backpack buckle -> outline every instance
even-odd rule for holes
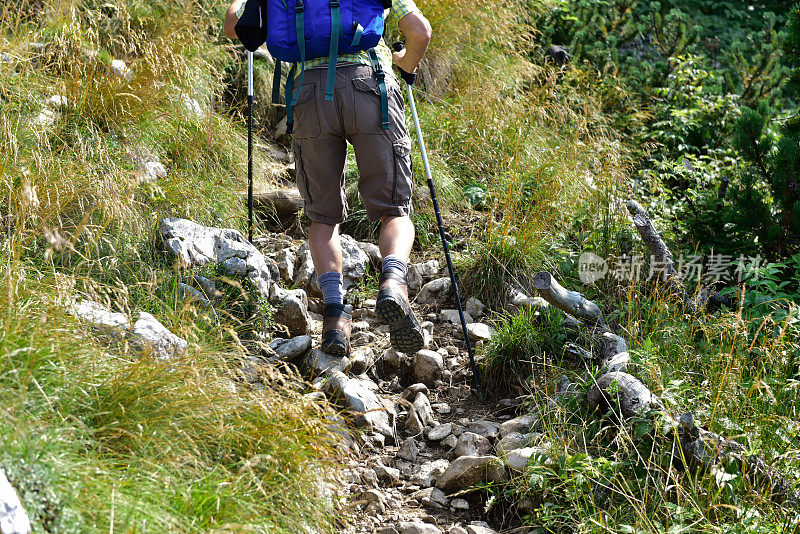
[[[331,0],[330,3],[330,7],[333,8],[340,7],[340,0]]]
[[[295,12],[298,13],[300,13],[304,11],[304,0],[297,0],[295,8]]]

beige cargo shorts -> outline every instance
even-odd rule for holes
[[[297,185],[305,205],[305,213],[312,221],[328,224],[337,224],[346,221],[348,209],[344,186],[347,141],[353,145],[360,177],[358,188],[369,219],[374,222],[384,216],[404,216],[410,214],[412,191],[411,144],[405,124],[403,96],[397,80],[388,72],[385,79],[389,100],[390,129],[383,131],[380,89],[371,65],[352,65],[336,68],[334,102],[324,101],[327,69],[323,68],[306,70],[294,112],[293,154],[295,158]]]

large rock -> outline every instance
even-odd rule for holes
[[[145,354],[151,354],[162,360],[185,354],[188,349],[188,345],[187,341],[172,333],[158,321],[155,317],[148,313],[144,312],[140,312],[137,320],[133,326],[131,333],[131,340],[132,344]]]
[[[481,456],[487,454],[491,451],[492,447],[490,442],[487,438],[472,432],[465,432],[459,436],[453,453],[458,457],[465,456]]]
[[[497,532],[484,524],[479,524],[479,522],[474,522],[466,527],[466,534],[497,534]]]
[[[468,423],[466,430],[475,433],[487,438],[493,439],[499,434],[499,425],[493,422],[484,420]]]
[[[413,405],[414,410],[420,419],[423,425],[427,425],[434,422],[434,414],[429,399],[424,393],[421,392],[416,395]]]
[[[440,313],[440,320],[461,326],[461,317],[457,309],[443,309]],[[474,322],[472,315],[468,312],[464,310],[464,318],[466,323],[469,324]]]
[[[503,438],[512,433],[525,434],[530,433],[539,421],[538,416],[524,415],[506,421],[500,425],[499,432],[500,437]]]
[[[400,534],[442,534],[442,531],[437,527],[431,524],[418,521],[408,522],[410,521],[405,521],[398,524]]]
[[[296,336],[301,336],[309,334],[312,320],[309,314],[307,306],[307,297],[303,289],[287,290],[281,288],[275,284],[272,289],[270,297],[270,302],[278,307],[273,317],[276,322],[287,326],[291,335]]]
[[[242,272],[253,284],[264,298],[269,298],[272,278],[272,271],[265,256],[259,251],[237,230],[206,227],[185,219],[175,218],[166,218],[161,221],[160,235],[167,249],[172,252],[182,266],[221,265],[229,270]],[[276,271],[278,266],[273,265]]]
[[[437,480],[449,467],[449,462],[445,459],[439,459],[437,460],[427,461],[415,467],[411,477],[411,482],[423,487],[430,487],[435,485]]]
[[[475,297],[471,297],[465,304],[464,310],[476,319],[483,316],[486,307],[485,304]]]
[[[413,438],[408,438],[403,441],[396,455],[398,458],[406,460],[410,462],[415,462],[419,454],[419,448],[416,442]]]
[[[200,309],[213,314],[213,305],[210,300],[206,298],[203,292],[183,282],[178,282],[176,287],[179,298],[186,304],[195,306]]]
[[[467,325],[467,332],[469,336],[470,340],[477,341],[481,340],[486,341],[490,340],[493,336],[495,332],[492,328],[487,325],[483,323],[471,323]]]
[[[287,284],[292,284],[295,277],[295,264],[297,259],[292,249],[288,247],[277,252],[274,257],[278,267],[282,280]]]
[[[394,439],[394,434],[388,413],[383,404],[367,384],[368,380],[357,378],[349,378],[343,372],[333,371],[325,387],[337,401],[354,416],[354,420],[356,424],[378,432],[389,438]]]
[[[31,530],[30,522],[16,491],[11,485],[6,476],[4,471],[0,468],[0,533],[5,534],[29,534]]]
[[[348,371],[350,367],[350,360],[343,357],[332,356],[320,350],[314,349],[303,359],[302,367],[307,377],[312,380],[321,377],[326,377],[336,372],[344,373]]]
[[[539,438],[541,438],[541,434],[531,433],[524,433],[526,434],[512,432],[504,436],[495,446],[495,451],[498,456],[504,457],[513,450],[526,447]]]
[[[294,285],[298,287],[305,288],[311,293],[320,297],[321,293],[316,279],[316,275],[312,257],[307,243],[298,250],[294,271]]]
[[[434,279],[439,271],[439,262],[436,260],[431,260],[424,263],[409,264],[408,269],[407,276],[409,291],[416,292],[420,290],[424,284]]]
[[[378,246],[372,243],[366,242],[358,242],[359,247],[367,256],[371,264],[379,270],[382,266],[382,256],[380,250]]]
[[[501,459],[496,456],[462,456],[453,461],[444,473],[437,478],[436,486],[447,494],[456,492],[484,483],[500,483],[507,480],[505,468]]]
[[[508,468],[516,472],[523,472],[530,462],[530,459],[535,455],[546,456],[546,449],[542,447],[527,447],[509,451],[505,457]]]
[[[357,240],[346,234],[341,234],[343,269],[343,287],[346,291],[366,275],[366,265],[370,259],[359,246]],[[313,262],[310,262],[310,251],[308,243],[304,243],[297,252],[298,261],[296,265],[295,284],[300,287],[304,287],[316,294],[319,290],[316,274],[313,269]]]
[[[428,398],[423,392],[417,393],[410,409],[406,420],[405,429],[409,434],[416,436],[422,434],[427,425],[434,422],[434,417],[432,408]]]
[[[423,349],[416,353],[413,360],[413,372],[415,380],[424,384],[429,387],[433,388],[436,381],[441,379],[444,368],[444,361],[442,355],[434,351]]]
[[[269,344],[270,348],[275,352],[274,360],[290,361],[294,361],[306,355],[311,350],[312,344],[312,338],[306,335],[302,335],[291,339],[275,339]]]
[[[443,277],[434,280],[425,284],[421,289],[416,298],[416,302],[423,305],[443,305],[451,299],[454,295],[452,288],[452,284],[449,278]]]
[[[445,423],[436,426],[430,429],[427,433],[427,439],[431,441],[439,441],[443,440],[452,434],[453,427],[452,423]]]
[[[73,304],[67,308],[68,312],[79,319],[88,323],[93,327],[106,333],[119,337],[122,337],[130,329],[131,325],[127,315],[120,313],[112,312],[106,307],[96,302],[84,299],[78,303]]]

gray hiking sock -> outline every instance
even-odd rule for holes
[[[324,304],[343,304],[344,300],[343,282],[342,273],[336,272],[327,272],[318,276],[318,280],[323,296]]]
[[[402,277],[406,276],[408,269],[407,264],[397,256],[393,254],[390,254],[383,258],[382,267],[382,273],[392,272]]]

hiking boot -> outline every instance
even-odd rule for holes
[[[324,305],[322,340],[320,350],[325,353],[337,357],[348,357],[351,349],[350,342],[352,315],[352,306],[343,304],[334,303]]]
[[[423,330],[411,309],[408,297],[408,286],[406,278],[392,272],[387,272],[381,274],[380,287],[376,304],[376,312],[379,318],[389,326],[391,346],[397,350],[409,354],[413,354],[424,348],[424,341]]]

